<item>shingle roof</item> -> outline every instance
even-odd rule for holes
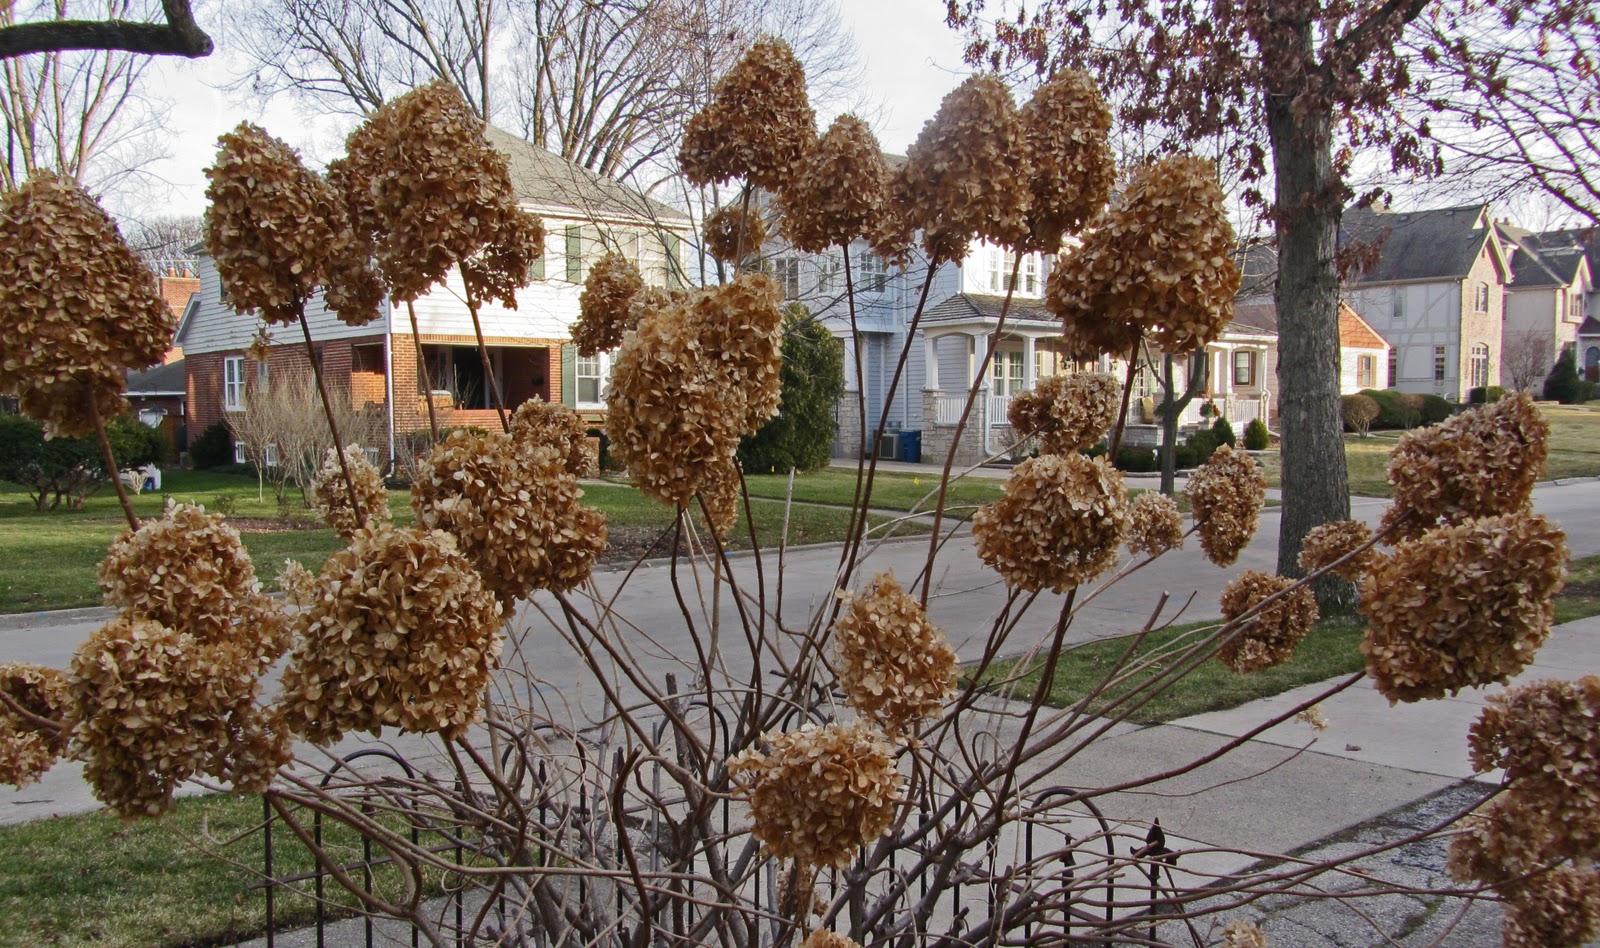
[[[490,126],[485,129],[485,136],[490,144],[508,155],[513,189],[519,200],[541,206],[573,209],[587,216],[617,216],[657,220],[675,225],[688,224],[689,218],[685,213],[646,196],[614,180],[597,174],[510,133]]]
[[[1235,304],[1234,317],[1228,328],[1252,334],[1277,334],[1278,329],[1275,303],[1267,303]]]
[[[1600,227],[1553,230],[1539,233],[1534,236],[1541,246],[1549,251],[1578,251],[1587,257],[1592,274],[1600,275]]]
[[[1353,207],[1344,213],[1339,242],[1342,248],[1358,243],[1378,243],[1378,260],[1355,279],[1359,283],[1380,283],[1419,280],[1465,279],[1490,238],[1491,228],[1474,226],[1487,217],[1488,205],[1478,204],[1400,213]]]
[[[1577,334],[1580,336],[1600,336],[1600,321],[1592,316],[1588,316],[1580,326]]]
[[[960,293],[954,295],[925,312],[922,323],[969,321],[975,318],[998,318],[1005,304],[1005,297],[975,294]],[[1042,300],[1022,297],[1013,297],[1007,319],[1052,322],[1057,318],[1047,311]]]
[[[186,373],[184,360],[180,359],[171,363],[155,367],[142,371],[128,371],[126,378],[125,394],[152,394],[181,393],[186,392]]]
[[[1515,289],[1555,286],[1570,286],[1577,277],[1585,252],[1566,232],[1553,232],[1549,235],[1537,234],[1504,222],[1495,225],[1504,240],[1516,248],[1517,252],[1512,257],[1513,278],[1510,285]]]

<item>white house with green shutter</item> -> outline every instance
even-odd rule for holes
[[[513,187],[521,206],[544,219],[547,246],[512,308],[488,301],[479,312],[492,372],[485,371],[458,272],[411,305],[386,306],[376,321],[357,328],[341,323],[316,297],[307,306],[307,320],[326,376],[356,407],[382,414],[386,445],[368,445],[371,455],[393,457],[407,433],[428,427],[424,379],[452,425],[498,426],[487,381],[492,373],[505,403],[512,408],[533,397],[566,403],[597,422],[603,413],[609,354],[580,360],[569,340],[588,268],[608,251],[631,257],[651,286],[676,286],[685,280],[684,242],[693,234],[688,215],[505,132],[490,127],[485,137],[508,156]],[[210,257],[201,255],[198,274],[201,284],[179,324],[177,344],[185,347],[193,435],[242,407],[255,387],[309,369],[298,329],[276,326],[265,362],[253,362],[248,350],[262,323],[253,312],[238,313],[222,301],[220,279]]]

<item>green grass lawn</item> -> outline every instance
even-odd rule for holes
[[[875,476],[870,504],[871,508],[903,511],[932,509],[939,484],[939,473],[930,471],[927,476],[892,472],[878,472]],[[794,500],[798,502],[849,506],[854,502],[857,478],[854,470],[828,468],[819,471],[797,474],[794,479]],[[1004,480],[973,476],[953,481],[945,497],[946,508],[972,507],[996,501],[1003,494]],[[787,474],[761,474],[746,476],[750,495],[781,499],[787,495],[789,479]]]
[[[1543,406],[1544,414],[1551,427],[1548,457],[1542,479],[1600,476],[1600,411],[1578,406],[1552,406]],[[1396,431],[1377,431],[1367,438],[1351,435],[1344,436],[1351,496],[1390,497],[1393,492],[1385,477],[1389,455],[1403,433]],[[1272,487],[1281,487],[1281,467],[1277,453],[1259,455]]]
[[[95,573],[108,545],[127,527],[114,493],[107,488],[88,500],[82,509],[38,512],[22,487],[0,482],[0,613],[99,605],[101,600]],[[173,470],[164,473],[164,490],[131,498],[140,517],[158,517],[167,495],[179,501],[199,503],[211,511],[231,509],[263,584],[273,589],[284,559],[293,559],[313,571],[344,543],[330,530],[317,524],[314,512],[297,505],[280,512],[269,488],[261,499],[254,479],[241,475]],[[585,502],[604,511],[618,541],[632,530],[630,541],[617,547],[617,557],[637,556],[654,537],[641,539],[642,532],[664,530],[672,524],[675,512],[625,485],[585,484]],[[844,536],[850,518],[846,509],[797,504],[790,511],[787,537],[790,545],[836,541]],[[784,531],[784,503],[770,499],[752,498],[756,532],[762,547],[776,547]],[[392,492],[389,504],[398,523],[413,519],[407,492]],[[746,549],[752,544],[742,515],[727,541],[730,550]],[[895,527],[896,533],[926,533],[926,524],[910,523]],[[874,515],[872,525],[881,528],[890,518]]]
[[[259,795],[213,795],[179,800],[176,811],[161,819],[127,823],[102,813],[80,814],[0,827],[0,944],[145,948],[227,944],[265,932],[265,894],[250,887],[263,864],[262,799]],[[311,923],[315,911],[310,880],[294,883],[296,890],[277,889],[275,912],[280,929]],[[283,879],[315,868],[308,853],[280,822],[274,829],[274,874]],[[323,840],[343,862],[360,859],[359,836],[328,822]],[[375,890],[394,896],[402,891],[395,873],[380,868],[375,874]],[[329,879],[330,918],[349,914],[336,908],[354,901]],[[428,882],[437,892],[440,880],[434,876]]]
[[[1297,647],[1290,663],[1239,676],[1212,658],[1132,713],[1129,719],[1138,724],[1156,724],[1204,712],[1229,708],[1304,685],[1359,671],[1365,664],[1359,648],[1365,626],[1358,615],[1331,616],[1320,622]],[[1132,637],[1116,636],[1076,646],[1062,654],[1047,702],[1056,707],[1068,707],[1092,692],[1124,657]],[[1154,658],[1149,666],[1097,699],[1091,710],[1100,709],[1181,660],[1177,650],[1190,640],[1188,633],[1217,625],[1214,621],[1174,627],[1148,635],[1127,668],[1146,658]],[[1566,589],[1555,598],[1557,624],[1600,614],[1600,555],[1572,561]],[[1038,663],[1023,673],[1013,692],[1021,698],[1035,695],[1043,667]],[[1016,662],[1000,663],[984,676],[996,683],[1018,673]]]

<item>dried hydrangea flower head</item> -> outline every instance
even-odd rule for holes
[[[1029,180],[1032,196],[1027,217],[1029,233],[1020,250],[1058,253],[1065,237],[1081,230],[1105,204],[1109,197],[1115,174],[1115,162],[1108,144],[1112,114],[1092,77],[1081,71],[1063,70],[1039,87],[1019,112],[1031,165]]]
[[[329,262],[340,258],[347,243],[354,240],[342,198],[327,181],[304,166],[295,150],[247,121],[221,137],[215,163],[206,170],[208,207],[204,217],[205,244],[221,278],[224,299],[238,311],[256,311],[266,323],[288,323],[299,319],[304,303],[325,280]]]
[[[65,749],[65,731],[49,731],[14,711],[6,703],[0,703],[0,783],[20,788],[35,781],[52,766]],[[21,662],[0,663],[0,691],[30,714],[56,722],[63,722],[69,699],[66,676],[58,670],[36,664]]]
[[[1093,579],[1114,565],[1127,521],[1127,491],[1121,475],[1105,462],[1075,453],[1066,455],[1046,455],[1023,462],[1013,472],[999,501],[981,508],[973,517],[972,530],[980,560],[1001,574],[1010,585],[1032,591],[1046,589],[1060,593]]]
[[[481,250],[461,262],[463,280],[472,299],[476,301],[494,300],[512,311],[518,308],[516,292],[528,284],[534,262],[544,254],[546,235],[543,220],[513,204],[508,196],[505,202],[489,210],[490,220],[487,242]]]
[[[366,183],[366,201],[376,236],[376,262],[395,302],[415,299],[445,279],[449,269],[492,247],[491,256],[521,255],[530,260],[542,250],[542,227],[534,228],[516,215],[507,157],[487,143],[484,125],[452,83],[442,80],[414,89],[379,108],[347,141],[352,183]]]
[[[812,866],[846,867],[864,844],[882,835],[891,823],[895,807],[904,797],[904,779],[895,767],[892,753],[879,731],[859,722],[811,727],[785,733],[762,735],[768,750],[748,749],[728,760],[728,772],[737,797],[749,802],[754,835],[768,855]]]
[[[627,336],[615,357],[605,425],[613,454],[628,470],[638,490],[665,503],[684,507],[725,469],[723,465],[735,455],[740,437],[752,434],[777,411],[781,390],[781,336],[783,319],[777,286],[765,275],[743,273],[732,282],[649,312],[636,331]]]
[[[1552,598],[1563,585],[1568,553],[1563,532],[1544,517],[1526,511],[1435,528],[1401,544],[1371,567],[1361,585],[1361,610],[1369,619],[1363,650],[1369,675],[1391,702],[1443,697],[1464,688],[1505,682],[1531,662],[1551,630],[1554,613]]]
[[[714,260],[736,266],[749,258],[758,254],[768,235],[767,226],[758,210],[739,204],[731,204],[718,208],[707,217],[702,228],[706,250]]]
[[[1373,538],[1373,530],[1361,521],[1345,520],[1325,523],[1313,528],[1306,534],[1298,560],[1299,567],[1306,572],[1316,571],[1342,560],[1331,572],[1349,582],[1356,583],[1375,564],[1380,554],[1369,545]]]
[[[825,929],[817,929],[810,934],[802,944],[800,948],[862,948],[857,942],[850,938]]]
[[[48,172],[36,172],[18,189],[0,198],[0,318],[0,390],[21,398],[23,411],[44,423],[52,434],[83,436],[94,432],[94,410],[105,420],[124,412],[125,369],[141,369],[160,361],[172,340],[174,317],[160,295],[152,273],[129,248],[104,210],[75,182]]]
[[[380,733],[386,725],[407,733],[439,733],[448,739],[461,735],[480,716],[483,694],[502,645],[502,609],[450,535],[437,529],[380,527],[361,531],[347,549],[331,554],[319,574],[314,599],[301,615],[302,633],[282,678],[285,723],[295,732],[318,744],[337,740],[346,732]]]
[[[877,219],[866,235],[874,253],[883,259],[887,265],[906,267],[911,261],[918,231],[913,219],[917,212],[914,208],[918,198],[909,185],[907,164],[903,162],[888,175],[883,204]]]
[[[835,667],[849,705],[876,723],[893,739],[904,739],[912,733],[918,722],[937,716],[953,691],[956,683],[956,656],[943,630],[932,624],[918,600],[905,592],[891,572],[877,575],[862,593],[847,597],[845,610],[834,625]]]
[[[924,125],[895,181],[896,199],[907,225],[921,230],[923,247],[934,261],[960,261],[976,236],[1003,246],[1014,246],[1027,235],[1029,157],[1026,138],[1008,87],[993,73],[970,76],[944,98],[935,117]]]
[[[1214,564],[1224,567],[1231,565],[1253,536],[1257,528],[1260,511],[1264,503],[1267,480],[1259,465],[1246,452],[1224,445],[1191,477],[1186,490],[1203,551]]]
[[[1244,674],[1285,663],[1293,657],[1293,650],[1316,622],[1319,614],[1314,594],[1308,586],[1289,578],[1247,570],[1228,583],[1221,596],[1220,605],[1223,618],[1231,623],[1252,610],[1260,608],[1254,616],[1244,621],[1218,651],[1218,659],[1236,673]]]
[[[1394,489],[1394,502],[1384,518],[1384,526],[1394,526],[1398,537],[1417,536],[1434,525],[1459,523],[1468,518],[1510,513],[1528,507],[1533,486],[1543,472],[1548,450],[1548,426],[1528,392],[1507,393],[1494,405],[1458,414],[1439,424],[1407,433],[1391,453],[1387,476]]]
[[[564,405],[547,402],[536,396],[526,401],[513,412],[510,421],[510,433],[514,439],[529,447],[552,447],[561,455],[565,471],[575,477],[592,477],[598,475],[598,448],[589,442],[588,427],[576,411]]]
[[[741,472],[736,459],[730,457],[714,468],[707,482],[702,485],[698,493],[702,524],[712,536],[725,541],[737,522],[742,498],[742,485]]]
[[[330,162],[325,175],[328,184],[341,199],[346,225],[346,239],[337,249],[339,254],[327,262],[324,301],[340,320],[351,326],[363,326],[380,316],[388,295],[375,263],[377,222],[372,215],[369,200],[371,178],[367,171],[347,156]]]
[[[1068,346],[1081,355],[1103,352],[1128,353],[1139,332],[1148,333],[1161,350],[1173,354],[1193,353],[1214,341],[1230,320],[1241,275],[1231,258],[1234,240],[1213,166],[1203,159],[1175,155],[1146,165],[1135,172],[1121,197],[1087,234],[1081,244],[1060,260],[1047,285],[1047,306],[1065,322]]]
[[[159,518],[146,521],[138,531],[125,532],[109,549],[99,568],[99,581],[107,604],[131,616],[152,620],[177,632],[191,635],[204,646],[226,645],[247,652],[260,671],[267,668],[288,648],[290,628],[279,604],[263,593],[250,557],[237,532],[220,517],[194,505],[174,504]]]
[[[692,185],[701,186],[741,178],[766,191],[778,192],[792,177],[797,163],[815,138],[815,116],[807,98],[805,70],[787,43],[779,39],[761,39],[714,85],[710,102],[688,122],[678,156],[681,169]]]
[[[456,430],[420,464],[412,489],[412,505],[419,525],[448,532],[481,575],[484,586],[509,606],[535,589],[570,590],[589,576],[595,558],[604,550],[607,534],[604,514],[579,503],[583,494],[567,467],[567,453],[552,446],[539,446],[508,433],[477,434]]]
[[[803,158],[797,172],[777,197],[781,233],[795,249],[808,253],[820,253],[833,246],[842,246],[872,233],[879,223],[890,176],[878,142],[867,123],[853,115],[840,115]]]
[[[174,790],[193,775],[202,774],[233,782],[239,792],[260,792],[289,757],[287,736],[273,716],[258,707],[258,668],[227,643],[209,644],[155,621],[125,612],[91,635],[72,657],[68,679],[73,746],[85,761],[84,776],[97,798],[120,817],[155,816],[172,809]]]
[[[1600,836],[1600,740],[1593,722],[1600,713],[1600,677],[1590,675],[1578,681],[1537,681],[1490,697],[1469,738],[1474,768],[1481,772],[1504,767],[1507,791],[1484,807],[1451,844],[1447,869],[1458,882],[1493,884],[1506,904],[1505,944],[1528,945],[1585,944],[1600,933],[1600,871],[1591,860]],[[1544,867],[1568,860],[1572,861],[1547,872]]]
[[[587,358],[616,348],[622,341],[625,333],[635,327],[637,312],[632,306],[645,287],[642,278],[634,264],[621,254],[607,253],[589,269],[579,301],[579,318],[572,328],[572,338],[579,355]]]
[[[1182,546],[1183,536],[1182,515],[1177,504],[1172,498],[1154,491],[1147,490],[1136,495],[1129,507],[1127,540],[1130,551],[1154,557]]]
[[[392,516],[382,476],[368,460],[360,445],[352,443],[343,449],[344,461],[343,466],[334,448],[328,448],[322,466],[311,483],[311,501],[326,524],[347,541],[353,538],[361,525],[350,507],[352,490],[348,487],[344,472],[348,468],[356,500],[367,523],[388,522]]]
[[[1089,447],[1102,439],[1115,423],[1120,409],[1120,385],[1109,375],[1085,372],[1051,376],[1039,381],[1033,389],[1013,397],[1008,408],[1008,418],[1016,432],[1023,436],[1037,436],[1040,441],[1040,453],[1065,454]]]
[[[1237,920],[1227,925],[1222,932],[1221,948],[1269,948],[1269,941],[1256,923],[1246,920]]]

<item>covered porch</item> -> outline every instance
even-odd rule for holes
[[[990,319],[929,325],[924,329],[923,456],[942,458],[949,452],[974,382],[978,382],[978,394],[956,453],[956,464],[972,464],[1010,449],[1016,441],[1007,416],[1010,403],[1015,396],[1034,388],[1039,380],[1075,368],[1059,350],[1055,320],[1023,318],[1008,321],[1003,332],[997,332],[998,320]]]

